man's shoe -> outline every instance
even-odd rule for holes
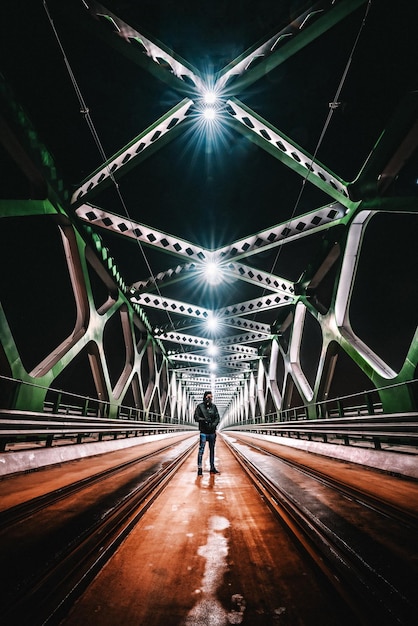
[[[210,473],[215,474],[219,474],[220,472],[215,468],[211,468],[210,471]]]
[[[198,476],[202,476],[203,472],[202,473],[202,468],[198,468],[198,472],[197,474]]]

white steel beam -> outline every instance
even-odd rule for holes
[[[225,345],[220,343],[215,344],[223,350],[233,353],[244,354],[250,356],[258,356],[258,352],[257,348],[253,348],[246,345],[241,345],[227,344]]]
[[[174,236],[110,212],[88,203],[84,203],[77,208],[75,212],[79,218],[93,225],[129,238],[135,239],[146,245],[177,256],[188,261],[193,260],[194,262],[176,266],[147,279],[133,283],[132,288],[132,293],[146,289],[153,289],[157,286],[169,284],[189,277],[190,273],[202,269],[205,261],[220,258],[224,260],[227,256],[223,247],[218,251],[211,251]],[[293,293],[295,289],[293,283],[284,278],[235,261],[221,263],[221,270],[229,276],[270,290],[274,292]],[[231,246],[231,256],[235,251]],[[251,245],[248,254],[252,253]]]
[[[229,262],[221,266],[223,272],[230,276],[272,291],[287,294],[294,294],[294,283],[288,280],[268,272],[261,271],[256,268],[235,262]]]
[[[123,40],[130,44],[135,44],[139,46],[138,55],[144,54],[153,62],[158,66],[159,72],[164,71],[169,75],[173,75],[186,86],[191,86],[200,91],[204,88],[204,83],[198,71],[178,56],[173,53],[161,43],[154,40],[133,28],[102,5],[94,0],[82,0],[88,10],[95,18],[104,17],[114,28],[114,32]]]
[[[118,177],[132,168],[140,159],[142,160],[147,152],[153,152],[155,148],[162,140],[167,138],[180,123],[187,118],[187,113],[193,103],[190,99],[186,98],[153,124],[146,130],[135,138],[126,146],[108,160],[88,177],[73,194],[71,202],[74,205],[91,197],[111,182],[114,178]]]
[[[270,327],[264,324],[269,330],[269,332],[255,332],[243,334],[239,334],[223,338],[216,343],[224,349],[235,346],[242,345],[246,345],[252,343],[259,343],[271,339],[272,335],[270,331]]]
[[[348,208],[352,208],[355,204],[350,200],[347,188],[348,184],[282,133],[243,104],[234,99],[226,101],[229,106],[225,109],[229,112],[231,121],[237,122],[233,126],[238,130],[243,130],[246,137],[254,141],[263,148],[294,171],[305,178],[324,192]]]
[[[247,257],[289,242],[301,237],[306,234],[311,234],[341,223],[345,216],[346,210],[344,206],[339,203],[333,203],[302,215],[260,232],[232,243],[217,250],[217,254],[219,258],[229,258],[233,257],[236,260]]]
[[[210,258],[210,253],[205,249],[192,243],[143,224],[104,210],[98,207],[88,203],[84,203],[77,208],[75,212],[80,219],[94,225],[127,237],[137,240],[146,245],[160,249],[160,250],[184,259],[195,261],[203,261]],[[194,269],[191,265],[186,269]]]
[[[177,353],[168,355],[169,361],[176,362],[181,362],[201,364],[209,365],[212,361],[211,357],[206,357],[202,355],[198,355],[193,353]]]
[[[221,321],[233,317],[244,315],[269,309],[279,308],[280,307],[285,306],[293,302],[295,298],[288,296],[283,296],[279,294],[269,294],[269,295],[224,307],[216,310],[216,317]]]
[[[361,0],[324,0],[315,2],[299,16],[293,18],[291,23],[264,41],[253,46],[224,68],[218,75],[216,83],[219,90],[223,90],[230,94],[242,92],[246,88],[300,50],[356,9],[367,0]]]
[[[212,316],[212,311],[203,307],[199,307],[193,304],[186,303],[154,294],[145,293],[141,294],[136,294],[131,297],[131,301],[143,307],[149,307],[154,308],[197,319],[206,320]]]
[[[198,349],[207,349],[214,345],[213,340],[198,336],[173,332],[164,332],[160,334],[157,330],[155,335],[162,341],[167,341],[178,344],[185,345]]]

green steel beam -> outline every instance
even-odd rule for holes
[[[0,200],[0,218],[5,217],[26,217],[29,215],[38,215],[57,214],[57,210],[49,200]]]
[[[194,102],[186,98],[161,117],[110,158],[85,179],[74,193],[71,200],[73,205],[77,206],[89,200],[112,183],[114,179],[118,179],[146,158],[164,146],[181,132],[186,130],[189,126],[187,115]]]
[[[34,171],[40,172],[45,181],[45,185],[47,189],[49,197],[54,196],[62,203],[68,199],[69,194],[63,181],[57,170],[53,157],[49,151],[39,138],[37,133],[25,111],[17,101],[13,92],[10,86],[0,71],[0,113],[2,113],[7,123],[8,131],[14,134],[14,129],[16,129],[16,136],[15,141],[22,144],[23,149],[28,151],[29,158],[25,158],[26,164],[20,163],[22,170],[27,169],[29,161],[33,163],[30,167],[33,176]],[[10,140],[1,133],[0,139],[7,149],[7,145]]]
[[[260,116],[255,113],[248,107],[234,98],[227,101],[228,122],[232,127],[254,143],[258,145],[291,169],[319,188],[325,193],[339,202],[348,209],[352,209],[356,204],[348,198],[347,183],[318,161],[311,155],[300,147],[288,137],[282,133]]]
[[[289,58],[295,54],[358,8],[367,0],[341,0],[335,4],[322,1],[313,3],[311,7],[295,20],[286,28],[267,40],[256,44],[241,55],[222,70],[218,75],[216,81],[220,88],[225,89],[229,96],[240,93]],[[279,48],[275,50],[279,43]]]
[[[384,192],[397,175],[418,146],[418,90],[408,94],[401,103],[381,135],[356,179],[348,185],[350,196],[354,198],[363,198],[376,196]]]
[[[119,53],[160,80],[166,83],[178,92],[188,96],[201,90],[203,80],[198,70],[155,38],[144,32],[142,28],[140,32],[98,2],[92,0],[87,3],[79,3],[79,6],[70,6],[66,3],[59,2],[59,12],[63,14],[78,27],[82,27],[90,34],[101,39]]]

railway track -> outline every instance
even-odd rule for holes
[[[151,459],[158,454],[169,450],[173,447],[173,443],[171,442],[157,450],[134,458],[101,471],[69,484],[28,500],[6,509],[0,512],[0,530],[11,526],[20,521],[28,518],[40,511],[55,504],[61,500],[81,492],[88,487],[92,486],[108,479],[131,467],[133,467],[144,461]]]
[[[195,501],[206,502],[209,519],[230,519],[232,549],[237,556],[241,551],[234,541],[235,526],[239,535],[243,524],[235,492],[242,482],[241,469],[235,469],[234,456],[262,496],[261,506],[267,504],[280,524],[275,535],[282,534],[289,539],[287,563],[297,553],[311,564],[303,572],[314,571],[311,586],[320,586],[320,596],[342,598],[337,602],[345,607],[348,615],[356,616],[359,624],[367,626],[372,623],[408,625],[414,623],[418,606],[415,596],[417,541],[417,517],[316,468],[284,459],[263,446],[260,440],[250,442],[248,437],[223,435],[222,439],[233,456],[227,452],[229,469],[226,477],[203,477],[203,483],[196,484],[194,465],[189,456],[196,446],[196,438],[188,438],[101,472],[1,513],[0,518],[0,547],[6,564],[10,561],[9,578],[2,588],[3,623],[8,626],[54,626],[67,623],[69,611],[103,573],[112,569],[116,550],[119,564],[124,561],[120,551],[127,551],[126,563],[130,564],[132,545],[148,545],[143,532],[150,524],[145,513],[155,503],[148,515],[163,517],[167,528],[160,532],[168,542],[163,552],[164,568],[168,567],[169,551],[173,549],[182,554],[182,562],[173,561],[173,579],[201,552],[203,537],[199,540],[196,530],[202,521],[202,511],[191,514]],[[172,481],[184,485],[183,505],[179,506],[178,494],[164,510],[172,512],[170,520],[159,512],[160,500],[166,500],[171,489],[164,489]],[[129,598],[139,596],[135,579],[133,588],[125,587],[120,598],[108,586],[111,604],[121,602],[123,608],[130,605]],[[147,578],[154,570],[157,577],[162,568],[154,564],[152,570],[145,567],[147,557],[136,553],[133,564],[142,562],[140,590],[151,584]],[[179,533],[179,528],[195,514],[200,522],[198,526],[190,524],[188,533]],[[281,575],[279,563],[285,562],[282,543],[280,550],[270,548],[277,556],[277,575]],[[129,570],[121,573],[117,564],[110,580],[129,579]],[[158,597],[150,609],[153,613],[168,600]],[[246,574],[240,569],[235,573],[237,585],[242,585]],[[158,559],[159,547],[153,543],[153,561]],[[175,475],[186,460],[189,469]],[[272,584],[272,593],[280,595],[280,586]],[[100,593],[100,603],[105,602],[106,591]],[[144,610],[145,599],[142,595],[140,610]],[[13,569],[13,558],[21,569]],[[253,542],[254,531],[246,541]],[[195,534],[198,547],[192,547]],[[156,543],[163,536],[157,532]],[[174,511],[180,514],[175,522]],[[170,535],[171,526],[177,534]],[[238,562],[232,555],[231,564]],[[178,599],[181,606],[187,601]]]
[[[418,607],[414,582],[417,578],[416,557],[418,553],[417,538],[418,521],[415,516],[369,494],[325,474],[319,470],[281,458],[259,444],[251,443],[248,438],[241,438],[235,434],[233,438],[224,435],[224,440],[245,471],[249,474],[268,505],[291,533],[300,547],[309,554],[318,568],[359,618],[361,623],[412,624],[417,614]]]
[[[13,559],[21,559],[22,572],[13,572],[10,564],[8,570],[10,575],[2,590],[2,622],[8,626],[30,626],[58,624],[68,608],[82,592],[100,569],[104,566],[144,513],[155,500],[195,447],[196,441],[189,438],[178,443],[165,446],[157,451],[126,462],[3,512],[0,517],[0,546],[7,562],[8,547],[13,550]],[[61,512],[65,522],[58,531],[53,521],[50,536],[47,529],[49,521]],[[82,508],[82,502],[87,508],[76,521],[65,511],[76,506]],[[19,538],[25,536],[24,549],[17,549]]]

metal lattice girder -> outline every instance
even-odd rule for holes
[[[235,260],[247,257],[289,242],[306,234],[312,234],[326,228],[340,224],[346,213],[346,208],[339,203],[334,203],[320,208],[240,240],[217,250],[217,254],[219,258],[227,257],[225,258],[233,257]]]
[[[262,271],[252,267],[240,263],[230,262],[221,266],[224,273],[231,276],[261,287],[266,288],[274,292],[281,292],[287,294],[294,294],[294,283],[281,277],[275,275],[271,273]]]
[[[209,365],[214,362],[216,362],[217,367],[228,367],[242,369],[242,364],[260,358],[258,357],[242,354],[228,355],[217,358],[215,361],[212,359],[203,355],[199,355],[192,353],[178,353],[174,354],[169,354],[168,358],[171,362],[190,363]]]
[[[113,27],[113,32],[106,36],[108,31],[102,28],[97,29],[103,37],[120,51],[128,55],[131,60],[145,66],[149,70],[163,80],[183,91],[192,87],[197,91],[202,91],[205,86],[198,70],[171,51],[160,42],[141,33],[125,22],[99,3],[93,0],[89,0],[85,5],[90,14],[95,18],[94,22],[97,23],[97,18],[104,17]]]
[[[233,353],[244,354],[250,356],[258,356],[258,349],[254,348],[244,345],[224,344],[220,345],[222,342],[217,343],[218,347],[222,347],[222,349]]]
[[[298,146],[282,133],[243,104],[234,99],[227,101],[231,124],[249,139],[267,151],[294,171],[305,178],[324,192],[348,208],[352,208],[354,204],[349,198],[346,182],[341,179],[319,162],[311,155]]]
[[[256,332],[244,334],[230,336],[217,341],[217,345],[225,349],[229,346],[236,346],[240,344],[244,345],[250,343],[257,343],[271,339],[272,337],[270,330],[269,326],[269,332]],[[267,325],[263,325],[267,327]]]
[[[200,324],[200,320],[193,318],[185,318],[187,319],[175,320],[171,320],[170,323],[164,324],[158,324],[158,332],[162,334],[167,333],[174,331],[181,331],[188,330],[194,328]]]
[[[294,294],[294,283],[271,273],[262,271],[250,266],[239,263],[232,263],[220,264],[220,269],[225,277],[230,277],[234,279],[239,279],[257,286],[264,289],[268,289],[273,292],[288,294]],[[154,277],[149,277],[147,280],[135,282],[131,287],[131,294],[139,292],[173,284],[175,282],[189,278],[191,272],[203,271],[196,262],[175,267],[160,273]]]
[[[257,350],[256,354],[252,354],[238,353],[227,355],[223,355],[218,361],[224,365],[228,364],[233,364],[237,362],[246,362],[260,359]]]
[[[159,334],[156,330],[156,335],[160,340],[167,341],[180,344],[189,346],[200,349],[207,349],[215,344],[214,343],[213,340],[209,339],[199,336],[195,336],[187,334],[182,334],[174,332],[166,332]]]
[[[168,359],[171,361],[177,362],[196,363],[208,365],[212,362],[210,358],[202,355],[197,355],[193,353],[177,353],[168,355]]]
[[[230,277],[234,279],[239,279],[257,286],[264,289],[268,289],[273,292],[278,292],[286,294],[294,294],[294,283],[271,273],[262,271],[250,266],[239,263],[220,264],[220,269],[225,277]],[[135,282],[131,287],[131,293],[151,290],[155,288],[170,285],[178,281],[190,278],[190,273],[195,272],[203,271],[203,267],[199,267],[199,263],[190,263],[171,268],[158,274],[154,277],[150,277],[146,280]]]
[[[216,380],[212,381],[208,376],[193,376],[192,372],[185,372],[180,374],[180,379],[190,395],[197,403],[201,402],[204,391],[211,387],[215,395],[215,402],[219,408],[228,406],[237,391],[244,383],[244,377],[245,373],[239,372],[229,376],[216,376]]]
[[[187,113],[194,102],[186,98],[139,135],[92,173],[73,194],[71,203],[75,204],[86,201],[105,187],[115,178],[127,173],[131,168],[146,157],[152,154],[155,150],[160,148],[177,135],[177,131],[183,120],[187,119]]]
[[[85,203],[76,209],[77,216],[84,221],[130,238],[137,239],[148,246],[152,246],[164,251],[185,259],[191,258],[200,263],[219,256],[216,251],[212,252],[166,233],[146,226],[87,203]],[[276,292],[294,293],[294,283],[283,278],[234,261],[222,264],[222,270],[228,275]],[[146,289],[152,289],[158,285],[166,285],[187,278],[190,272],[199,268],[195,263],[187,263],[167,270],[145,280],[136,282],[131,286],[132,293]],[[225,257],[224,248],[221,255]]]
[[[131,301],[143,307],[149,307],[158,309],[181,315],[204,320],[210,319],[214,314],[211,310],[188,303],[183,302],[153,294],[146,293],[142,294],[138,293],[131,297]],[[231,326],[235,325],[233,320],[238,316],[263,310],[276,308],[287,305],[295,300],[289,296],[282,296],[278,294],[271,294],[262,297],[235,304],[216,310],[216,317],[220,322],[225,321]]]
[[[248,372],[250,368],[249,369],[248,361],[239,361],[237,360],[236,362],[232,361],[225,362],[221,361],[217,363],[218,367],[218,372],[220,367],[221,371],[226,371],[229,369],[235,370],[240,372],[243,373]]]
[[[252,342],[267,339],[271,336],[271,329],[270,325],[259,322],[255,320],[249,320],[243,317],[232,317],[222,321],[228,325],[236,329],[251,331],[247,334],[236,335],[226,339],[221,339],[216,342],[219,346],[226,344]],[[159,325],[159,332],[170,332],[173,330],[184,330],[194,326],[198,323],[191,320],[179,320],[181,321],[176,321],[171,325]]]
[[[272,309],[287,305],[295,300],[293,297],[276,294],[269,294],[269,295],[234,304],[223,308],[217,309],[216,316],[219,320],[228,319],[228,318],[256,312],[268,309]]]
[[[228,325],[235,328],[243,330],[251,331],[251,334],[235,336],[238,338],[241,337],[246,337],[250,338],[254,335],[263,335],[269,337],[271,334],[271,329],[270,325],[259,322],[255,320],[249,320],[243,317],[232,317],[227,320]],[[224,344],[228,341],[224,339],[219,340],[219,345]]]
[[[197,269],[197,263],[190,263],[188,264],[180,265],[162,272],[150,277],[146,280],[134,282],[130,288],[130,293],[135,294],[136,292],[147,291],[157,289],[161,286],[166,286],[190,277],[190,273]]]
[[[271,273],[258,270],[256,268],[237,263],[220,264],[220,269],[225,277],[230,277],[234,279],[239,279],[257,286],[264,289],[268,289],[273,292],[288,294],[294,294],[294,283]],[[175,282],[189,278],[191,272],[203,271],[196,262],[175,267],[160,273],[154,277],[149,277],[147,280],[135,282],[131,287],[131,294],[173,284]]]
[[[180,380],[183,384],[185,380],[186,380],[185,375],[198,376],[206,379],[206,384],[208,384],[208,377],[209,379],[208,371],[207,369],[194,367],[192,366],[193,367],[183,368],[182,366],[181,370],[174,370],[180,374],[181,376]]]
[[[324,0],[314,3],[298,17],[295,17],[289,25],[262,43],[257,44],[245,52],[222,70],[217,77],[216,86],[219,91],[223,89],[229,93],[239,93],[269,72],[340,21],[367,0],[361,0]]]
[[[235,374],[232,376],[216,377],[215,383],[215,387],[218,393],[224,396],[229,395],[231,384],[238,388],[242,386],[245,380],[244,374]],[[203,385],[207,385],[207,376],[194,376],[187,372],[181,375],[180,380],[193,392],[198,391]]]
[[[212,311],[203,307],[198,307],[192,304],[188,304],[183,302],[153,294],[143,293],[145,294],[137,294],[131,297],[131,301],[143,307],[149,307],[158,309],[198,319],[206,320],[212,316]]]
[[[203,261],[208,258],[208,251],[196,245],[153,228],[147,226],[143,224],[101,209],[93,205],[85,203],[79,206],[75,211],[78,217],[84,221],[136,240],[182,258],[195,261]]]

